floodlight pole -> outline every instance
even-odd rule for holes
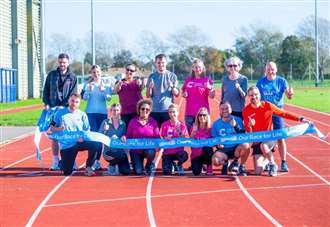
[[[316,58],[315,61],[316,79],[315,86],[318,87],[319,83],[319,56],[318,39],[318,26],[317,9],[317,0],[315,0],[315,50],[316,48],[315,57]]]
[[[41,59],[40,65],[41,64],[41,86],[41,91],[43,88],[44,82],[46,78],[46,63],[45,41],[45,0],[41,0],[40,3],[40,13],[41,11],[40,19],[41,37],[40,41]]]
[[[95,65],[95,42],[94,21],[94,0],[91,0],[91,37],[92,53],[92,65]]]

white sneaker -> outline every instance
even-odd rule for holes
[[[53,159],[52,162],[52,164],[50,168],[51,171],[61,170],[60,163],[60,161],[56,159]]]
[[[89,177],[93,176],[96,176],[96,174],[91,167],[87,167],[85,173],[86,176],[91,176]]]
[[[102,168],[101,164],[99,160],[95,160],[94,165],[92,167],[94,171],[97,170],[101,170]]]

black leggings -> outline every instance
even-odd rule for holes
[[[202,170],[203,164],[210,165],[212,164],[212,159],[213,151],[211,147],[203,147],[202,149],[202,153],[201,155],[196,157],[191,160],[191,165],[192,171],[194,175],[200,175],[200,174]]]
[[[188,160],[188,154],[186,151],[182,150],[174,154],[163,154],[162,159],[162,166],[163,174],[167,175],[171,174],[172,169],[173,161],[177,160],[178,161],[178,165],[180,166],[185,162]]]

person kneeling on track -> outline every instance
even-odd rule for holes
[[[110,148],[104,145],[103,148],[103,157],[109,164],[107,171],[103,172],[103,175],[115,176],[120,174],[124,175],[128,175],[130,172],[130,167],[126,153],[124,149],[114,148]],[[111,114],[111,118],[104,120],[101,124],[99,132],[104,134],[108,136],[109,138],[114,139],[120,138],[124,143],[126,140],[125,134],[126,132],[126,127],[125,122],[120,119],[121,108],[120,104],[116,103],[110,107]]]
[[[227,175],[228,165],[228,159],[234,159],[231,165],[230,171],[237,172],[239,175],[246,176],[247,174],[245,167],[245,164],[249,155],[249,144],[244,142],[243,144],[217,145],[216,148],[217,149],[212,158],[212,163],[216,166],[222,165],[221,175]],[[231,115],[232,110],[231,105],[227,102],[220,104],[219,108],[220,114],[220,118],[213,123],[212,128],[212,137],[218,137],[225,136],[238,133],[243,133],[245,132],[242,120],[238,117]],[[239,158],[241,158],[241,164],[237,163]]]
[[[168,109],[168,113],[170,117],[170,120],[164,122],[161,126],[160,132],[161,136],[167,140],[171,140],[173,138],[188,137],[188,133],[185,124],[178,120],[178,108],[176,104],[171,104]],[[162,167],[164,175],[168,175],[172,174],[173,161],[178,161],[177,166],[177,170],[178,174],[182,176],[185,174],[183,166],[183,163],[188,160],[188,154],[183,147],[164,149],[162,157]]]
[[[291,120],[298,121],[311,124],[311,122],[286,111],[277,107],[273,104],[269,102],[265,101],[261,101],[260,96],[260,90],[255,86],[253,86],[248,89],[248,95],[250,103],[244,108],[243,113],[244,125],[247,132],[269,131],[273,129],[272,120],[272,116],[274,115]],[[268,172],[269,176],[277,176],[277,166],[276,166],[272,150],[276,143],[276,141],[258,142],[258,141],[253,143],[252,147],[253,151],[255,172],[256,176],[261,174],[264,166],[264,160],[268,158],[269,164],[269,170]]]
[[[92,166],[95,160],[97,153],[101,151],[101,143],[97,142],[89,141],[84,141],[82,137],[76,140],[78,141],[66,140],[60,140],[61,150],[60,150],[62,161],[62,169],[65,176],[71,175],[76,157],[79,151],[88,150],[88,157],[86,163],[86,171],[85,175],[90,176],[94,176],[95,172],[92,170]],[[59,110],[56,114],[54,119],[55,123],[55,126],[51,125],[49,129],[48,133],[63,131],[71,132],[78,131],[89,131],[90,128],[87,116],[83,111],[79,110],[79,107],[81,99],[80,95],[74,92],[69,99],[69,106],[65,108]]]

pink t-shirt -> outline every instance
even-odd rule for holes
[[[194,78],[190,75],[185,81],[181,89],[183,93],[184,92],[188,92],[188,96],[186,98],[186,106],[185,115],[188,116],[196,116],[196,115],[198,111],[201,107],[206,107],[209,111],[209,105],[208,98],[210,90],[207,87],[207,82],[208,82],[212,85],[213,85],[213,81],[208,78],[208,77]]]
[[[171,121],[170,120],[166,120],[161,126],[160,133],[163,138],[167,137],[176,138],[183,137],[187,137],[188,135],[188,133],[185,124],[181,122],[179,122],[176,124],[171,123]],[[164,150],[163,154],[167,155],[168,154],[174,154],[178,152],[183,150],[183,148],[181,147],[176,148],[164,149]]]
[[[133,82],[128,83],[124,82],[121,87],[121,89],[118,93],[120,103],[122,107],[121,114],[127,114],[136,113],[136,107],[137,103],[142,97],[141,91],[139,86],[137,85],[136,80],[131,81]]]
[[[134,118],[129,122],[128,127],[126,132],[126,136],[128,139],[135,138],[159,138],[160,136],[159,127],[158,129],[157,123],[153,118],[149,117],[148,122],[144,125],[141,124],[138,120],[138,116]],[[131,152],[140,153],[142,153],[143,150],[132,149]]]
[[[200,128],[197,132],[193,138],[196,139],[200,140],[210,138],[211,136],[211,129],[204,128]],[[202,148],[191,148],[191,159],[195,158],[196,157],[201,155],[202,153]]]

